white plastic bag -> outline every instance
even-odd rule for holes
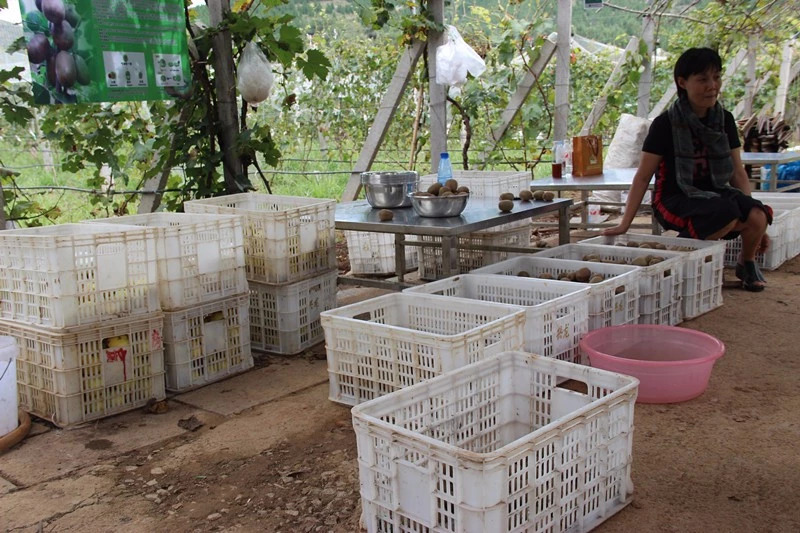
[[[255,42],[249,42],[244,49],[239,63],[237,72],[238,80],[237,87],[243,99],[250,104],[256,104],[266,99],[269,95],[274,80],[270,63],[261,50]]]
[[[484,60],[463,40],[455,26],[447,26],[446,42],[436,50],[436,83],[458,87],[462,86],[467,81],[467,73],[471,74],[476,77],[483,73],[486,68]]]

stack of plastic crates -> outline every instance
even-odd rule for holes
[[[633,265],[640,269],[639,282],[639,295],[638,299],[639,313],[638,324],[652,324],[675,325],[683,321],[681,302],[684,265],[684,256],[678,252],[653,249],[585,244],[568,244],[541,251],[537,256],[588,262],[584,267],[591,270],[602,264],[614,264]]]
[[[324,336],[320,321],[320,312],[336,307],[336,272],[334,222],[335,200],[271,195],[256,193],[243,193],[214,198],[190,201],[183,204],[186,212],[238,215],[243,219],[246,276],[249,289],[250,342],[254,349],[283,354],[295,354],[321,341]]]
[[[605,278],[601,281],[588,284],[589,316],[588,327],[589,331],[603,327],[637,323],[639,318],[639,283],[640,269],[635,266],[599,263],[542,257],[538,254],[511,258],[504,261],[475,270],[473,274],[499,274],[508,276],[541,278],[546,275],[553,283],[564,283],[557,279],[565,274],[572,273],[584,267]]]
[[[211,383],[253,367],[249,329],[249,300],[245,266],[243,224],[240,216],[162,212],[118,217],[87,222],[126,224],[150,228],[155,232],[159,295],[164,315],[163,339],[165,351],[166,385],[169,390],[184,391]]]
[[[725,249],[726,245],[725,241],[709,241],[668,236],[627,233],[622,235],[611,237],[600,236],[581,241],[581,244],[627,246],[646,244],[652,247],[659,246],[668,251],[680,252],[684,258],[684,276],[682,286],[682,305],[684,321],[697,317],[722,305],[723,301],[722,291]]]
[[[17,378],[19,404],[22,409],[61,426],[82,423],[143,406],[151,399],[160,400],[165,397],[164,364],[162,340],[163,317],[160,310],[154,232],[149,228],[102,224],[64,224],[64,225],[0,231],[0,334],[14,337],[18,343]]]
[[[498,355],[362,404],[351,409],[356,437],[363,516],[368,533],[392,531],[417,532],[588,532],[632,502],[633,491],[631,476],[635,400],[639,389],[637,378],[520,352]]]
[[[477,249],[468,249],[468,247],[494,246],[519,247],[529,246],[532,226],[530,220],[523,220],[500,225],[496,227],[467,234],[459,237],[458,264],[458,273],[465,273],[477,268],[504,260],[515,255],[509,252],[486,251]],[[453,177],[461,185],[469,187],[471,198],[490,198],[499,200],[501,193],[509,192],[517,196],[521,190],[529,190],[531,177],[529,172],[491,171],[455,171]],[[441,279],[443,275],[441,248],[428,246],[419,247],[419,277],[424,280]],[[420,190],[425,190],[437,180],[436,174],[422,176],[420,183]],[[441,237],[421,236],[423,242],[441,242]]]

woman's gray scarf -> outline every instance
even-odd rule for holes
[[[733,163],[731,157],[731,151],[724,125],[724,111],[719,101],[708,112],[707,125],[703,123],[691,108],[688,98],[684,96],[675,101],[668,110],[668,116],[671,124],[675,158],[676,180],[680,188],[687,196],[695,198],[709,198],[719,196],[716,192],[701,190],[694,186],[695,152],[692,136],[698,137],[707,149],[707,158],[712,183],[715,189],[723,189],[732,188],[729,183],[733,175]]]

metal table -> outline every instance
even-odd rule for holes
[[[596,190],[628,191],[633,183],[633,179],[637,168],[621,168],[619,169],[605,169],[603,173],[595,176],[579,177],[568,174],[561,178],[545,178],[531,181],[531,190],[558,191],[577,191],[581,193],[581,198],[580,202],[573,204],[577,207],[583,207],[581,214],[581,223],[576,226],[585,229],[591,227],[606,227],[614,224],[589,224],[588,219],[589,192]],[[651,224],[654,235],[660,233],[660,227],[654,217]],[[617,202],[596,202],[601,205],[624,205]],[[649,188],[654,188],[652,179]]]
[[[337,204],[335,214],[335,229],[368,232],[391,233],[395,234],[395,270],[398,278],[397,282],[351,277],[339,278],[347,283],[397,288],[408,286],[404,281],[405,267],[405,245],[421,246],[422,242],[405,240],[405,234],[441,237],[442,261],[442,273],[447,277],[458,271],[458,237],[464,234],[487,229],[504,224],[557,212],[559,217],[559,244],[569,243],[569,208],[574,202],[570,199],[560,199],[550,202],[537,201],[525,202],[514,200],[514,209],[509,213],[501,213],[498,208],[498,199],[470,198],[464,211],[458,217],[433,218],[421,217],[411,208],[393,209],[394,217],[391,221],[381,222],[378,216],[379,209],[374,209],[364,200]],[[480,249],[500,250],[500,247],[484,247]],[[439,245],[435,243],[424,243],[424,245]],[[508,252],[512,248],[502,248]],[[516,251],[526,250],[518,247]]]
[[[741,155],[742,162],[747,166],[759,166],[772,165],[774,166],[800,160],[800,151],[791,151],[787,152],[742,152]],[[769,191],[782,191],[787,192],[795,189],[800,188],[800,183],[789,181],[790,185],[777,190],[777,167],[775,171],[770,173],[769,186]],[[761,183],[768,180],[751,180]]]

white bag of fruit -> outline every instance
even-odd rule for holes
[[[251,41],[244,48],[237,72],[238,80],[237,87],[244,100],[250,104],[256,104],[266,99],[269,95],[274,80],[270,63],[257,44]]]

